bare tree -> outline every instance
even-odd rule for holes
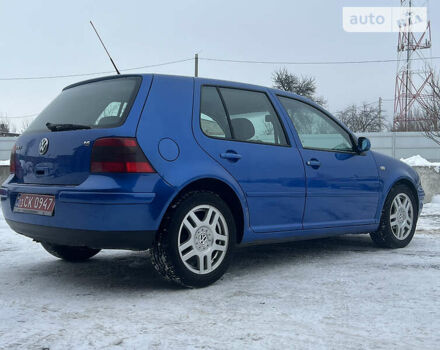
[[[0,136],[13,136],[17,135],[16,132],[17,128],[15,124],[13,123],[12,119],[8,117],[6,113],[0,113]]]
[[[284,66],[278,70],[274,71],[272,75],[272,80],[275,88],[286,91],[292,92],[302,96],[306,97],[323,106],[327,105],[326,104],[326,100],[321,96],[316,96],[316,83],[315,78],[311,77],[299,77],[294,74],[289,72]]]
[[[429,84],[432,89],[433,96],[430,100],[426,101],[421,110],[424,115],[419,118],[420,122],[418,124],[419,128],[424,132],[426,136],[435,142],[440,145],[440,80],[438,75],[430,81]]]
[[[379,132],[387,129],[387,125],[381,113],[380,109],[376,106],[372,106],[365,103],[359,107],[355,105],[350,106],[343,110],[336,113],[336,115],[340,121],[344,123],[351,131],[356,132]]]
[[[0,132],[1,134],[5,133],[9,133],[11,130],[11,126],[6,114],[2,114],[0,117]]]
[[[411,113],[408,114],[409,118],[406,120],[398,120],[398,122],[393,125],[392,131],[397,132],[411,132],[424,131],[426,127],[429,130],[429,122],[427,122],[426,114],[425,110],[421,106],[417,106],[412,108]]]
[[[10,132],[10,128],[9,124],[7,120],[4,120],[0,121],[0,133],[8,133]]]

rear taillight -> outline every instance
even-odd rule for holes
[[[91,158],[91,173],[154,173],[155,171],[140,148],[135,138],[102,138],[95,141],[93,146]]]
[[[16,168],[16,146],[15,143],[11,151],[10,160],[10,172],[11,174],[15,174]]]

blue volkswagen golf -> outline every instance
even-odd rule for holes
[[[326,111],[309,100],[294,94],[259,86],[208,79],[150,74],[146,75],[122,75],[90,80],[68,86],[35,120],[17,141],[11,155],[11,174],[1,188],[2,211],[12,230],[38,241],[51,255],[70,261],[87,260],[104,248],[140,250],[150,249],[153,264],[161,275],[184,286],[201,287],[213,283],[225,273],[236,245],[315,238],[343,234],[369,234],[376,245],[391,248],[405,247],[413,238],[424,195],[417,173],[403,163],[370,150],[369,139],[356,136]]]

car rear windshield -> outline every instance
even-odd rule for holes
[[[26,132],[47,131],[46,123],[57,124],[71,124],[80,125],[92,128],[109,128],[118,126],[123,124],[130,110],[131,106],[138,91],[142,78],[132,76],[95,81],[67,88],[50,103],[29,126]]]

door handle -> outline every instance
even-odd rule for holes
[[[230,160],[231,161],[237,161],[243,157],[239,154],[233,151],[226,151],[228,152],[221,153],[220,156],[221,158]]]
[[[306,162],[306,166],[307,165],[313,168],[313,169],[317,169],[321,166],[321,162],[318,160],[314,158],[311,159]]]

